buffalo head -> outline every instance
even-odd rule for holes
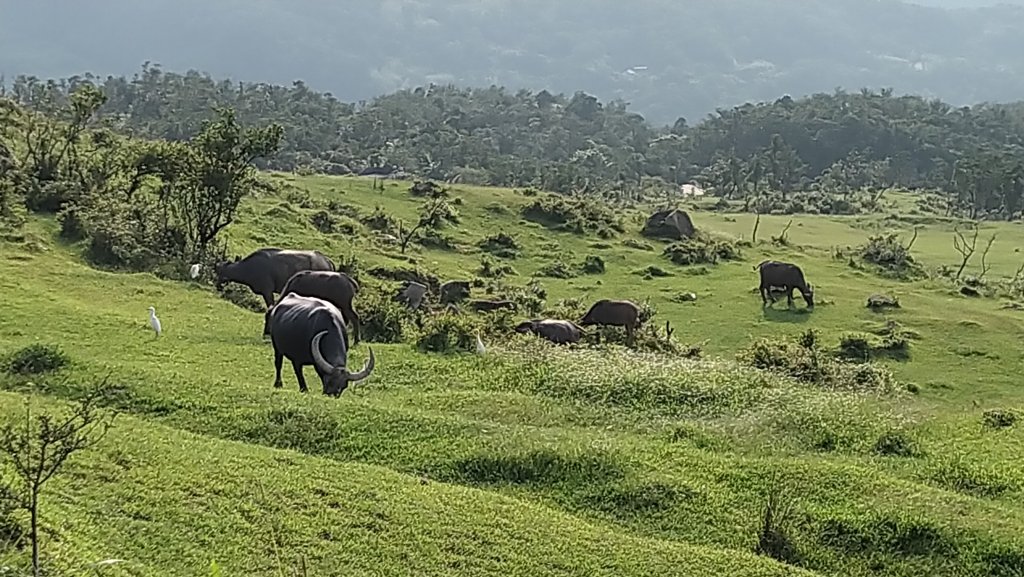
[[[367,378],[371,373],[375,364],[375,359],[372,349],[369,350],[369,357],[361,370],[352,374],[345,366],[335,366],[327,362],[320,350],[321,339],[329,332],[325,330],[314,336],[311,343],[311,352],[314,364],[322,379],[324,395],[338,396],[346,389],[350,382],[356,382]]]

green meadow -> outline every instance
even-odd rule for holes
[[[15,419],[29,403],[35,411],[58,411],[101,380],[112,387],[104,403],[119,412],[115,426],[97,447],[76,455],[45,489],[42,505],[44,561],[59,575],[209,575],[214,562],[222,575],[875,575],[1024,576],[1024,423],[994,426],[991,415],[1020,415],[1024,313],[996,289],[1024,263],[1024,227],[1017,223],[984,223],[965,276],[981,276],[981,250],[994,233],[979,298],[962,295],[958,285],[931,273],[909,281],[887,277],[849,257],[873,234],[895,232],[905,242],[924,271],[960,265],[951,221],[915,208],[914,198],[893,193],[880,214],[852,217],[762,216],[752,244],[754,215],[712,211],[707,201],[686,207],[699,230],[740,242],[740,259],[690,266],[675,265],[661,254],[665,244],[639,235],[650,206],[619,208],[626,229],[607,238],[558,230],[523,217],[521,208],[536,199],[520,191],[452,185],[450,192],[459,222],[440,229],[449,247],[429,249],[414,242],[404,254],[360,221],[375,210],[412,223],[424,199],[409,194],[410,183],[272,173],[273,189],[244,201],[238,219],[225,231],[231,253],[242,255],[265,246],[319,249],[338,262],[357,260],[362,291],[354,307],[397,285],[372,278],[371,269],[419,268],[443,280],[478,278],[485,237],[504,231],[519,244],[516,258],[486,258],[513,267],[504,281],[519,286],[538,281],[551,308],[566,300],[630,299],[654,308],[653,327],[671,324],[675,341],[701,353],[698,359],[607,344],[559,347],[505,331],[487,331],[485,354],[422,352],[412,325],[402,343],[362,342],[350,352],[350,365],[359,367],[372,346],[378,360],[373,375],[335,399],[325,397],[309,368],[310,394],[302,395],[286,366],[283,388],[274,390],[272,348],[261,336],[263,316],[220,297],[209,283],[93,269],[82,257],[83,246],[61,242],[55,220],[38,216],[0,245],[0,355],[34,344],[58,345],[71,359],[66,368],[45,375],[0,375],[0,414]],[[892,373],[892,383],[858,387],[821,386],[743,362],[741,353],[755,343],[794,342],[812,328],[823,356],[851,333],[876,336],[889,322],[908,334],[902,353],[873,361]],[[769,257],[798,263],[816,290],[812,312],[796,292],[794,307],[762,307],[754,265]],[[559,260],[573,267],[596,255],[605,272],[561,278],[535,275]],[[874,312],[865,302],[875,292],[898,297],[900,308]],[[16,549],[0,556],[0,566],[24,567],[27,554]],[[158,340],[148,327],[148,306],[154,306],[164,326]],[[769,501],[785,512],[764,526]],[[319,211],[330,213],[332,227],[313,226]],[[123,561],[101,567],[90,565],[112,557]],[[472,298],[489,298],[478,285]]]

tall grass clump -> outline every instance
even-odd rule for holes
[[[667,246],[663,251],[663,255],[675,264],[683,266],[702,264],[716,264],[722,261],[742,259],[741,251],[736,242],[730,240],[715,238],[708,234],[698,233],[693,237]]]

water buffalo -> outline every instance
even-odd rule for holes
[[[773,305],[776,301],[774,294],[776,288],[780,287],[786,293],[788,306],[793,307],[793,289],[799,290],[809,309],[814,307],[813,296],[813,287],[805,280],[802,270],[795,264],[777,261],[763,261],[754,268],[759,271],[760,279],[760,284],[759,288],[764,305],[767,305],[770,297]]]
[[[529,332],[542,337],[554,343],[559,344],[576,343],[580,340],[582,329],[577,325],[571,321],[566,320],[544,319],[533,319],[524,321],[515,327],[516,332],[525,334]]]
[[[469,281],[448,281],[441,285],[439,289],[440,301],[442,305],[458,303],[469,297],[471,288]]]
[[[291,277],[281,291],[279,301],[291,293],[323,299],[337,307],[341,312],[346,322],[352,324],[354,336],[354,343],[358,345],[360,338],[360,319],[353,307],[353,299],[358,293],[360,288],[357,282],[344,272],[309,270],[304,270],[296,273]],[[271,307],[265,314],[264,335],[270,335],[270,323]],[[349,345],[347,332],[346,334],[346,346]]]
[[[472,309],[477,312],[487,312],[504,309],[507,310],[515,311],[517,307],[514,302],[507,300],[472,300],[469,304]]]
[[[347,353],[344,320],[340,310],[334,305],[322,299],[291,293],[282,298],[273,308],[270,315],[270,335],[274,350],[275,374],[274,388],[282,387],[281,372],[284,356],[291,361],[301,392],[308,392],[302,369],[311,364],[322,381],[323,395],[339,396],[349,384],[367,378],[374,368],[375,360],[373,351],[369,348],[369,357],[361,371],[352,374],[347,368]]]
[[[419,282],[411,281],[407,281],[406,285],[397,293],[393,299],[395,301],[401,303],[414,310],[418,309],[422,303],[423,299],[427,292],[427,287]]]
[[[236,282],[247,286],[256,294],[262,296],[268,308],[274,305],[274,293],[280,293],[290,278],[298,271],[309,270],[336,271],[335,264],[321,252],[313,250],[291,250],[275,248],[265,248],[257,250],[240,260],[219,263],[216,268],[217,277],[216,288],[220,291],[227,282]]]
[[[596,302],[583,317],[579,324],[584,327],[594,325],[621,326],[626,328],[628,344],[633,344],[635,330],[639,325],[640,309],[638,305],[628,300],[615,300],[603,299]]]

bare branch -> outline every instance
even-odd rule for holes
[[[958,225],[954,227],[954,238],[953,240],[954,248],[962,257],[962,261],[954,279],[960,279],[963,272],[976,250],[976,246],[979,233],[977,223],[972,223],[973,231],[973,235],[970,240],[960,230]]]
[[[997,237],[996,233],[993,233],[989,239],[981,256],[981,272],[978,279],[983,279],[990,270],[991,268],[991,264],[987,262],[987,257],[992,246]]]
[[[919,231],[919,227],[915,226],[914,229],[914,233],[912,239],[906,247],[906,251],[909,253],[911,249],[916,241],[918,237]]]

